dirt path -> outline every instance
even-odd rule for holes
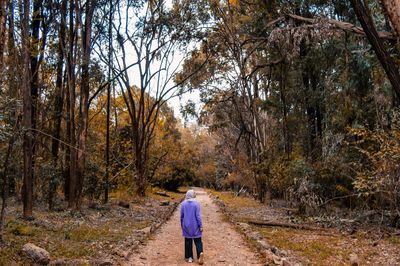
[[[262,265],[255,253],[251,251],[239,233],[235,231],[232,225],[224,221],[222,215],[217,207],[206,193],[202,191],[197,191],[197,199],[200,203],[204,227],[203,238],[203,242],[205,258],[205,265]],[[131,257],[127,265],[166,265],[170,266],[175,265],[191,265],[184,261],[183,239],[181,232],[179,218],[179,207],[171,219],[166,223],[146,245],[139,248]]]

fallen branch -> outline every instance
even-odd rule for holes
[[[164,197],[169,197],[169,195],[164,191],[158,191],[153,193]]]
[[[241,187],[239,191],[234,193],[236,198],[237,197],[243,192],[244,193],[245,193],[247,189],[246,189],[243,187]]]
[[[251,220],[246,220],[247,223],[259,226],[264,226],[279,227],[283,227],[297,229],[314,231],[318,230],[322,230],[322,228],[309,226],[307,225],[295,224],[291,223],[287,223],[271,221]]]

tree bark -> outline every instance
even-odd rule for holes
[[[9,190],[9,180],[7,175],[8,165],[9,160],[12,150],[12,146],[14,142],[15,135],[14,133],[9,142],[9,145],[5,157],[2,176],[3,180],[2,199],[2,203],[0,217],[0,243],[4,241],[3,237],[4,227],[4,222],[6,214],[7,203]],[[2,1],[0,4],[0,94],[2,91],[4,80],[3,81],[4,74],[4,56],[5,46],[7,42],[6,25],[7,19],[8,5],[8,1]]]
[[[377,57],[386,73],[389,80],[398,98],[400,98],[400,75],[397,66],[394,61],[390,56],[378,34],[376,29],[372,18],[367,10],[367,6],[365,5],[364,1],[360,0],[350,0],[355,13],[362,26],[367,37]]]
[[[388,16],[392,26],[398,36],[400,36],[400,1],[398,0],[382,0],[382,3],[386,13]]]
[[[59,38],[58,51],[57,64],[56,85],[56,89],[54,103],[54,110],[53,131],[52,135],[53,135],[51,150],[54,165],[57,169],[58,161],[58,157],[60,142],[61,127],[61,123],[63,108],[63,77],[64,55],[65,39],[66,27],[65,23],[66,19],[66,12],[67,4],[66,0],[64,0],[61,5],[61,22],[59,28]],[[53,177],[49,182],[49,189],[48,202],[50,211],[53,207],[53,198],[55,193],[56,187],[56,181]]]
[[[7,12],[8,0],[4,0],[0,2],[0,92],[2,92],[4,79],[4,69],[5,71],[4,64],[4,56],[5,46],[7,41],[6,34],[6,30]]]
[[[109,82],[107,89],[107,95],[106,118],[106,145],[105,154],[106,168],[104,186],[104,203],[108,203],[109,183],[109,172],[110,158],[109,154],[110,146],[110,115],[111,109],[110,111],[111,99],[111,82]],[[110,0],[109,14],[108,43],[109,55],[108,62],[109,66],[108,71],[108,80],[111,81],[112,69],[112,30],[113,8],[113,4]]]
[[[67,107],[68,111],[67,120],[67,138],[71,146],[75,147],[76,142],[75,129],[75,106],[76,96],[75,89],[76,81],[75,68],[75,64],[76,60],[74,50],[76,40],[75,23],[75,18],[74,9],[75,11],[74,1],[70,1],[69,10],[69,41],[67,63],[68,91]],[[68,161],[67,167],[69,167],[69,171],[66,177],[66,188],[68,192],[68,207],[73,208],[75,204],[76,200],[76,163],[77,165],[76,149],[68,147],[67,152],[69,151],[69,157],[65,160]]]
[[[33,149],[32,126],[32,102],[30,81],[31,79],[31,72],[29,32],[29,14],[30,0],[24,0],[22,8],[20,11],[21,34],[22,50],[22,73],[20,82],[21,86],[23,102],[23,118],[22,122],[24,130],[23,145],[23,153],[24,163],[22,196],[23,200],[23,218],[31,218],[33,214]]]
[[[37,116],[39,81],[39,72],[40,64],[39,60],[40,52],[41,47],[39,37],[40,27],[43,20],[41,16],[42,8],[42,4],[43,0],[34,0],[33,5],[32,22],[31,27],[30,50],[30,59],[31,69],[30,67],[31,75],[30,83],[31,91],[31,100],[32,104],[31,111],[31,126],[32,130],[30,133],[32,136],[32,179],[33,185],[35,182],[35,163],[36,141]]]
[[[91,0],[86,3],[85,18],[82,40],[82,62],[81,69],[82,73],[81,80],[80,105],[79,119],[80,123],[79,133],[78,140],[77,163],[77,171],[76,204],[76,209],[80,209],[82,195],[85,171],[86,152],[88,128],[89,96],[90,85],[89,80],[89,68],[91,48],[91,43],[92,21],[95,5],[95,1]]]

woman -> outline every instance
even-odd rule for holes
[[[185,201],[181,204],[180,217],[182,232],[185,239],[185,258],[189,263],[193,262],[193,250],[192,246],[194,241],[196,248],[198,261],[201,266],[204,262],[204,257],[201,236],[202,238],[202,230],[203,232],[202,221],[200,211],[200,204],[196,200],[196,194],[194,190],[187,190]]]

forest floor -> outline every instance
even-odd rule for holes
[[[305,265],[350,265],[350,256],[356,257],[360,265],[400,265],[400,236],[399,232],[393,229],[381,227],[377,225],[367,224],[361,224],[351,226],[340,224],[335,225],[317,222],[319,217],[312,217],[308,219],[304,219],[291,213],[291,210],[287,208],[272,207],[268,204],[262,204],[252,199],[242,196],[236,196],[232,193],[228,192],[219,192],[211,191],[217,201],[222,202],[226,215],[230,216],[231,220],[243,223],[247,223],[252,220],[265,221],[269,224],[278,224],[283,226],[261,226],[249,224],[252,230],[256,232],[274,249],[278,249],[288,257],[295,258],[295,261]],[[284,224],[294,224],[308,227],[308,230],[285,227]]]
[[[36,203],[34,211],[34,219],[30,221],[22,219],[22,205],[11,198],[7,212],[5,234],[5,244],[0,244],[0,265],[32,265],[32,261],[20,255],[22,246],[27,243],[32,243],[50,252],[52,265],[98,265],[102,264],[109,265],[114,265],[116,261],[129,256],[129,252],[142,243],[146,241],[151,231],[168,219],[172,212],[184,197],[184,193],[178,193],[168,192],[164,195],[158,195],[156,190],[150,190],[146,198],[136,198],[122,192],[110,193],[110,202],[106,204],[94,203],[85,203],[80,212],[73,212],[66,209],[65,203],[60,204],[56,211],[49,212],[46,207]]]
[[[109,204],[86,204],[80,212],[72,212],[62,207],[50,213],[45,207],[35,206],[35,220],[27,221],[21,218],[22,205],[12,200],[9,205],[5,231],[5,244],[0,246],[0,265],[33,265],[30,260],[21,255],[21,247],[29,242],[45,249],[51,253],[51,265],[186,265],[183,256],[183,240],[180,229],[178,204],[184,198],[184,193],[162,192],[152,189],[146,198],[135,198],[123,193],[113,193]],[[270,203],[262,204],[248,197],[235,195],[230,192],[222,192],[198,190],[198,199],[201,205],[204,224],[203,240],[206,265],[281,265],[282,261],[275,261],[267,256],[277,254],[287,258],[291,265],[349,265],[351,257],[356,257],[361,265],[400,265],[400,234],[396,230],[372,224],[347,225],[323,222],[317,217],[302,218],[297,216],[289,208],[271,207]],[[254,220],[280,224],[281,226],[260,226],[252,224]],[[267,242],[268,252],[256,245],[257,240]],[[283,225],[294,224],[309,227],[309,229],[290,228]],[[244,232],[243,225],[250,230]],[[333,217],[331,221],[339,219]]]
[[[197,199],[200,203],[202,216],[204,227],[203,238],[202,236],[205,258],[205,265],[264,265],[258,254],[251,249],[242,235],[237,232],[232,224],[227,222],[219,208],[203,190],[197,190]],[[187,265],[184,259],[184,247],[179,218],[180,214],[178,209],[168,222],[144,245],[134,252],[129,260],[125,265],[133,265],[137,266],[142,265],[166,265],[170,266],[181,265]]]

